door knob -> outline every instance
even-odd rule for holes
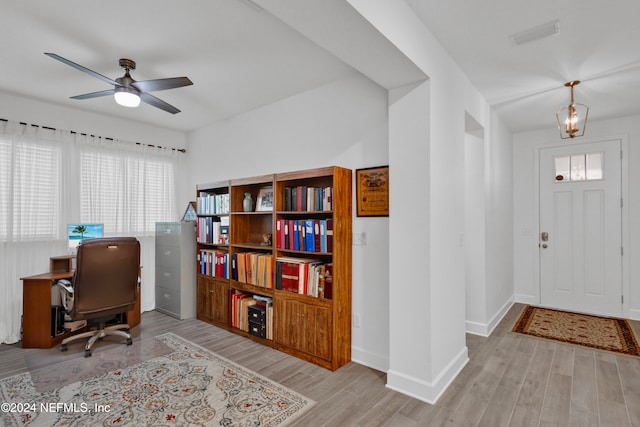
[[[546,244],[542,244],[542,248],[545,249],[549,246],[545,243]]]

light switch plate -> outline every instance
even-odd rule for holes
[[[352,239],[353,241],[353,245],[365,245],[367,244],[366,239],[366,233],[364,232],[361,232],[357,233],[353,233]]]

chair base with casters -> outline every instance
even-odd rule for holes
[[[92,353],[91,348],[96,341],[101,340],[106,336],[118,336],[126,338],[126,345],[132,345],[132,339],[130,333],[130,329],[128,324],[120,324],[105,326],[105,321],[98,321],[98,328],[95,330],[82,333],[64,339],[61,343],[60,351],[65,352],[67,349],[67,343],[89,337],[85,345],[84,357],[90,357]]]

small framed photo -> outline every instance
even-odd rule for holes
[[[256,211],[272,211],[274,206],[274,192],[272,187],[267,187],[269,188],[264,188],[259,190],[256,207]]]
[[[357,216],[361,217],[370,216],[389,216],[389,166],[374,167],[356,170],[356,192]]]

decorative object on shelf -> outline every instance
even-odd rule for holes
[[[251,195],[251,193],[247,192],[245,194],[244,192],[243,207],[243,211],[246,212],[252,212],[253,210],[253,203]]]
[[[574,102],[574,86],[578,85],[581,81],[576,80],[565,83],[565,87],[570,87],[571,95],[571,100],[569,105],[560,109],[556,114],[561,139],[573,138],[583,136],[585,131],[589,108],[586,105]],[[581,129],[577,126],[581,123]]]
[[[273,203],[274,199],[273,188],[269,187],[270,188],[264,188],[259,191],[257,202],[256,211],[273,211]]]
[[[387,166],[356,169],[356,192],[357,216],[389,216],[389,167]]]
[[[270,233],[264,233],[262,237],[262,242],[259,244],[262,246],[271,246],[272,242],[272,234]]]
[[[192,201],[193,202],[189,202],[185,211],[182,218],[182,222],[186,222],[195,221],[197,220],[196,207],[196,202]]]

